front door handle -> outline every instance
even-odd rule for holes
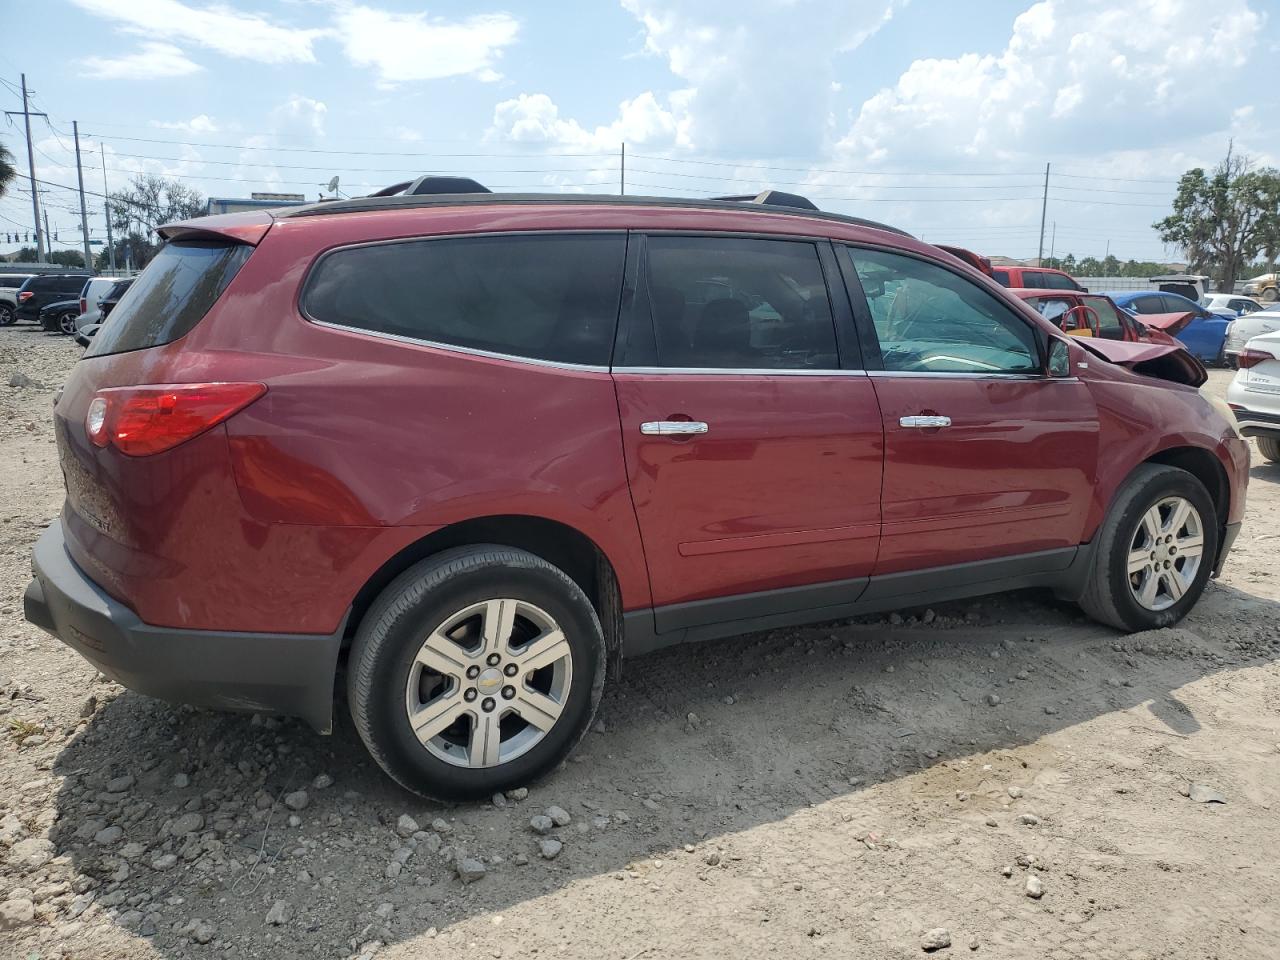
[[[901,427],[923,429],[947,427],[951,426],[951,420],[948,416],[934,415],[915,415],[901,417],[899,423]]]
[[[645,435],[654,436],[682,436],[706,434],[709,428],[707,423],[696,421],[656,421],[641,423],[640,432]]]

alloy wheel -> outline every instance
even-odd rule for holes
[[[1127,570],[1130,589],[1135,600],[1146,609],[1160,611],[1174,605],[1191,589],[1203,559],[1204,529],[1199,511],[1185,498],[1178,496],[1162,498],[1142,516],[1130,545]]]
[[[548,613],[527,601],[505,598],[479,601],[453,613],[425,638],[409,669],[405,697],[406,714],[415,736],[433,756],[457,766],[480,768],[505,764],[529,751],[551,731],[564,709],[573,680],[572,650],[560,627]]]
[[[58,325],[61,332],[66,335],[74,335],[75,331],[75,321],[78,315],[72,312],[66,312],[59,316],[58,321]]]
[[[13,308],[5,303],[4,305],[0,305],[0,326],[5,326],[12,325],[15,321],[15,316]]]

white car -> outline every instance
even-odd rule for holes
[[[1219,293],[1204,294],[1200,301],[1201,305],[1211,312],[1230,318],[1245,316],[1264,309],[1263,305],[1257,301],[1248,297],[1235,294]]]
[[[1224,345],[1224,355],[1228,362],[1234,364],[1238,355],[1244,348],[1246,343],[1253,338],[1280,331],[1280,306],[1273,306],[1268,309],[1257,311],[1235,319],[1228,325]]]
[[[1270,462],[1280,462],[1280,332],[1262,335],[1249,340],[1238,356],[1239,368],[1227,391],[1227,401],[1234,413],[1242,433],[1255,438],[1262,456]]]

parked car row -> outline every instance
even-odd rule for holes
[[[81,273],[60,274],[0,274],[0,326],[8,326],[20,321],[38,322],[45,331],[74,336],[83,345],[87,346],[110,310],[132,283],[132,278],[96,277]]]

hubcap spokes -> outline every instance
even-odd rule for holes
[[[511,761],[536,745],[555,724],[563,710],[572,681],[571,647],[551,615],[524,600],[494,599],[472,604],[450,616],[424,640],[408,672],[405,706],[411,728],[424,747],[436,757],[459,766],[488,767]]]
[[[1163,610],[1178,602],[1194,583],[1202,558],[1204,541],[1202,519],[1195,507],[1185,498],[1175,496],[1161,499],[1144,514],[1134,534],[1128,556],[1127,573],[1132,594],[1139,604],[1150,610]]]

